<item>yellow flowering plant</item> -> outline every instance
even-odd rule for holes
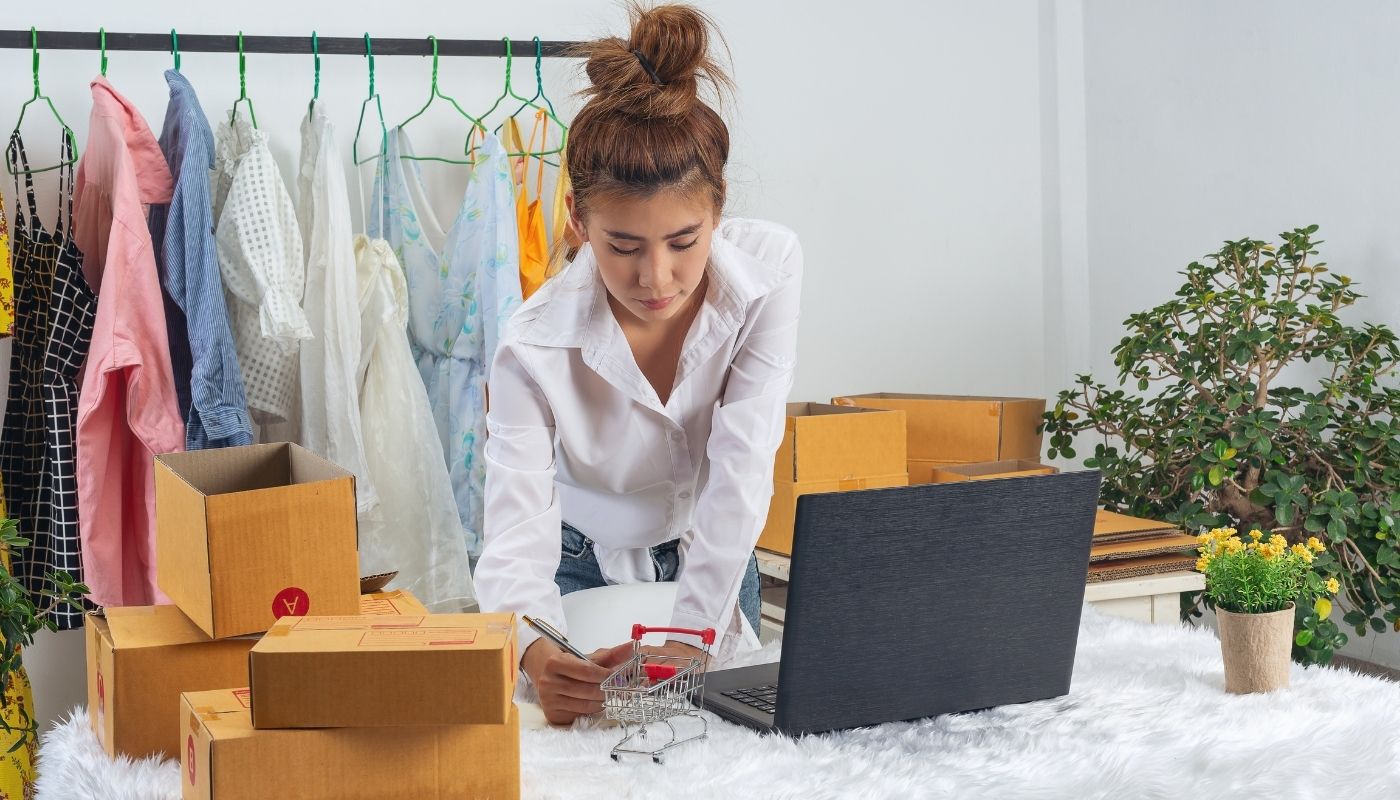
[[[1331,598],[1341,589],[1338,578],[1323,575],[1314,565],[1319,556],[1326,552],[1326,546],[1316,537],[1308,537],[1305,542],[1290,544],[1284,536],[1274,533],[1267,538],[1257,528],[1242,538],[1235,528],[1214,528],[1197,536],[1199,558],[1195,568],[1206,576],[1205,594],[1212,606],[1236,613],[1266,613],[1285,610],[1291,602],[1312,603],[1304,629],[1298,632],[1295,643],[1300,648],[1311,646],[1324,623],[1333,629],[1322,633],[1335,637],[1342,636],[1328,620],[1332,610]],[[1345,637],[1339,642],[1326,642],[1329,648],[1345,643]]]

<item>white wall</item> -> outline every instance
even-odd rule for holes
[[[1119,2],[1092,0],[1084,4],[1084,47],[1088,182],[1088,248],[1093,366],[1100,379],[1114,377],[1109,349],[1121,338],[1123,318],[1168,299],[1181,282],[1175,272],[1229,238],[1274,239],[1278,232],[1319,223],[1322,255],[1333,271],[1351,275],[1369,297],[1346,317],[1354,325],[1366,320],[1400,327],[1400,245],[1395,234],[1400,211],[1400,149],[1396,145],[1400,111],[1400,6],[1385,2],[1314,3],[1291,0]],[[1400,635],[1354,637],[1347,653],[1400,667]],[[1306,370],[1293,373],[1300,385],[1313,385]]]
[[[1042,192],[1042,115],[1057,86],[1043,81],[1040,66],[1054,19],[1034,0],[977,3],[873,1],[854,9],[849,2],[757,3],[724,0],[700,3],[716,17],[731,46],[740,94],[733,110],[732,211],[788,224],[803,237],[807,272],[795,400],[821,400],[838,393],[886,390],[1037,394],[1048,391],[1044,370],[1047,326],[1042,288],[1043,204],[1058,197],[1056,183]],[[355,7],[333,2],[72,2],[29,6],[4,24],[45,29],[209,33],[359,35],[461,38],[580,39],[624,30],[619,5],[558,1],[473,4],[469,12],[418,0]],[[248,56],[248,90],[285,170],[294,164],[298,125],[311,93],[311,56]],[[27,653],[43,719],[81,699],[81,636],[50,637]],[[90,102],[86,84],[98,71],[96,52],[44,52],[41,83],[83,142]],[[107,76],[159,129],[166,99],[164,54],[112,52]],[[363,58],[324,55],[320,98],[332,109],[346,151],[367,83]],[[423,58],[378,58],[378,84],[391,125],[417,110],[427,97],[429,64]],[[185,53],[182,66],[212,118],[224,114],[238,95],[236,55]],[[501,61],[443,58],[440,85],[473,112],[483,111],[500,91]],[[16,109],[31,93],[28,51],[0,51],[0,128],[8,130]],[[459,143],[464,127],[451,111],[438,107],[409,129],[420,152],[444,151]],[[466,179],[457,168],[424,165],[438,209],[454,208]],[[574,65],[549,59],[544,73],[548,95],[568,107]],[[56,137],[42,117],[24,127],[31,157],[53,159]],[[531,95],[532,63],[516,60],[517,88]]]

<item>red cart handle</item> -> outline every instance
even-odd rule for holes
[[[634,624],[631,637],[633,641],[640,641],[647,633],[673,633],[698,636],[705,645],[713,645],[716,638],[716,631],[712,627],[702,630],[682,628],[660,627],[649,627],[639,624]]]

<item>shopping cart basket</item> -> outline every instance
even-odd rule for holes
[[[632,630],[632,657],[602,683],[605,718],[622,722],[624,737],[611,751],[612,760],[619,760],[622,753],[650,755],[655,763],[662,763],[666,751],[681,744],[708,736],[708,722],[697,710],[704,694],[706,661],[716,637],[715,629],[650,628],[636,623]],[[699,636],[703,644],[702,657],[649,656],[641,651],[641,640],[647,633],[675,633]],[[672,723],[676,717],[690,717],[699,722],[699,732],[682,738]],[[649,728],[657,723],[664,725],[670,738],[656,738],[656,729],[651,729],[652,745],[648,748],[644,743],[649,739]]]

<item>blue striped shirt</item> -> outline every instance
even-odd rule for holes
[[[180,409],[186,425],[186,448],[191,450],[252,444],[253,431],[229,321],[215,248],[209,178],[214,156],[214,137],[193,88],[181,73],[171,70],[164,73],[170,88],[170,99],[159,143],[174,176],[174,191],[170,205],[151,205],[149,221],[164,295],[171,357]]]

